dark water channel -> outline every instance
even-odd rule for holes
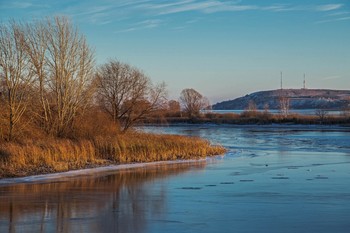
[[[266,126],[210,126],[143,127],[143,130],[159,133],[172,133],[205,137],[228,148],[228,152],[225,156],[189,163],[156,164],[144,167],[114,171],[109,170],[76,177],[63,177],[59,179],[9,183],[0,180],[0,232],[124,232],[128,233],[187,232],[319,232],[350,232],[350,128],[290,126],[286,127]]]

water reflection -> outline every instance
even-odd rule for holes
[[[0,187],[0,232],[98,232],[146,232],[147,222],[150,218],[161,218],[162,213],[165,213],[167,193],[163,183],[152,181],[168,178],[189,171],[204,169],[206,161],[199,161],[194,163],[160,165],[151,167],[120,171],[113,174],[100,174],[94,177],[90,177],[39,184],[19,184],[10,186]]]

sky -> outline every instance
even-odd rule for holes
[[[95,50],[96,62],[99,65],[114,59],[133,65],[142,70],[155,83],[166,82],[170,99],[178,99],[181,91],[186,88],[193,88],[209,99],[213,103],[236,98],[253,92],[280,88],[280,77],[282,72],[283,88],[302,88],[305,73],[307,88],[350,89],[350,0],[344,0],[180,0],[174,1],[158,0],[27,0],[0,0],[0,21],[7,23],[9,19],[32,21],[55,15],[67,15],[87,39],[89,44]]]

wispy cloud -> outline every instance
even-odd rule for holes
[[[160,3],[156,1],[150,2],[146,4],[141,5],[140,8],[144,8],[144,9],[152,12],[158,15],[164,15],[180,13],[185,12],[195,11],[205,13],[212,13],[226,11],[241,11],[257,9],[257,6],[251,5],[243,5],[237,4],[242,1],[231,1],[209,0],[204,1],[194,0],[184,0],[170,3]]]
[[[33,6],[33,4],[29,2],[13,2],[13,3],[9,5],[14,8],[19,8],[23,9],[24,8],[28,8],[32,6]]]
[[[94,6],[87,8],[83,10],[78,13],[73,14],[73,16],[80,16],[96,14],[101,14],[101,13],[105,14],[105,12],[113,7],[112,5],[105,5],[103,6]],[[75,11],[76,9],[72,8],[74,9],[69,9],[67,10]]]
[[[90,0],[86,0],[83,4],[79,3],[74,5],[70,3],[62,12],[70,16],[71,16],[77,20],[91,23],[97,25],[102,25],[117,21],[121,21],[132,17],[136,14],[143,18],[145,12],[140,12],[139,6],[154,1],[152,0],[119,0],[114,2],[112,1],[101,0],[96,3],[96,1]]]
[[[293,10],[290,7],[284,4],[277,4],[279,5],[274,5],[263,7],[261,7],[262,10],[269,11],[277,12],[282,11],[286,11]]]
[[[196,0],[186,0],[182,1],[169,3],[154,4],[149,4],[143,5],[146,7],[152,9],[163,9],[171,7],[175,7],[183,5],[190,3],[192,3]]]
[[[50,7],[50,14],[66,14],[72,17],[76,20],[87,22],[92,24],[101,25],[123,20],[128,19],[130,29],[138,30],[142,25],[133,25],[136,21],[149,20],[147,25],[142,28],[154,28],[159,26],[159,22],[155,22],[149,19],[156,17],[163,17],[183,13],[193,12],[198,13],[193,17],[201,17],[200,14],[213,14],[223,12],[265,11],[266,12],[277,12],[281,13],[289,11],[318,12],[325,12],[329,15],[333,14],[334,19],[328,19],[323,22],[330,22],[334,21],[349,20],[344,10],[345,4],[341,4],[336,2],[332,4],[294,4],[292,0],[288,3],[282,3],[268,4],[263,1],[255,1],[252,5],[250,1],[236,0],[176,0],[172,1],[168,0],[119,0],[117,1],[103,0],[97,2],[92,0],[86,0],[83,2],[75,1],[71,4],[69,0],[59,0],[61,1],[45,7]],[[38,8],[38,4],[47,4],[42,0],[22,0],[24,1],[15,0],[1,6],[2,9],[8,8],[19,9],[29,9],[39,11],[45,14],[44,5]],[[183,27],[185,25],[177,25]]]
[[[331,22],[344,21],[350,20],[350,16],[346,17],[332,18],[330,19],[317,21],[316,24],[329,23]]]
[[[148,19],[150,20],[146,20],[138,22],[133,24],[128,28],[127,28],[120,30],[115,31],[115,33],[122,33],[136,31],[140,30],[156,28],[160,26],[165,24],[165,22],[164,20],[156,19]]]
[[[112,20],[110,16],[110,10],[112,6],[112,5],[87,6],[85,6],[81,7],[83,6],[77,5],[79,6],[70,6],[62,12],[72,17],[76,20],[87,22],[97,25],[101,25],[109,23]]]
[[[222,4],[220,5],[215,6],[217,7],[205,9],[204,13],[205,12],[207,13],[224,12],[230,12],[245,11],[254,10],[258,10],[261,8],[255,5],[236,5]]]
[[[339,11],[341,12],[336,12],[328,14],[328,16],[338,16],[345,15],[349,14],[350,16],[350,12],[346,11]]]
[[[333,80],[342,78],[342,76],[336,75],[332,76],[328,76],[321,79],[323,80]]]
[[[253,5],[245,5],[237,4],[241,1],[220,1],[214,0],[200,1],[189,0],[185,1],[182,1],[175,4],[160,4],[162,5],[154,4],[146,6],[152,9],[159,9],[158,14],[163,15],[179,13],[191,11],[195,11],[205,13],[207,14],[219,12],[228,12],[239,11],[256,10],[260,7]]]
[[[92,1],[85,5],[79,4],[74,8],[69,11],[73,17],[98,25],[108,24],[114,21],[119,21],[127,19],[129,25],[124,25],[127,29],[122,29],[116,32],[127,32],[145,29],[155,28],[160,26],[160,22],[151,19],[155,17],[161,17],[190,12],[197,12],[196,18],[202,14],[213,14],[223,12],[263,11],[268,12],[289,12],[293,11],[298,12],[327,12],[327,14],[334,13],[345,6],[342,4],[311,5],[295,4],[291,3],[285,4],[276,3],[270,5],[257,2],[256,4],[246,4],[246,1],[210,0],[179,0],[175,1],[153,0],[121,0],[116,3],[112,3],[109,1],[103,1],[98,5]],[[329,19],[317,22],[320,23],[347,20],[346,14],[342,17],[334,15],[334,19]],[[190,25],[173,25],[172,28],[183,29]],[[141,23],[143,18],[144,25],[139,25],[135,24],[135,14]]]
[[[316,7],[316,10],[319,11],[331,11],[339,9],[343,7],[343,4],[327,4],[325,5],[320,5]]]
[[[135,26],[137,26],[141,28],[154,28],[159,26],[165,21],[158,19],[148,19],[150,20],[146,20],[136,23]]]
[[[163,9],[159,12],[160,15],[164,15],[178,13],[192,11],[202,11],[209,10],[215,8],[216,8],[221,5],[220,2],[215,1],[211,1],[197,2],[190,1],[189,3],[183,4],[165,8],[161,8]]]
[[[46,8],[49,6],[46,4],[34,4],[33,2],[25,1],[10,1],[5,4],[0,4],[0,9],[20,9],[37,8]]]
[[[5,4],[6,3],[2,4],[0,2],[0,9],[23,9],[28,8],[32,6],[32,3],[28,2],[24,2],[12,1],[13,2],[9,2]]]
[[[151,11],[155,14],[160,15],[164,15],[180,13],[185,12],[195,11],[205,13],[227,12],[246,11],[250,11],[254,10],[259,11],[269,11],[273,12],[292,11],[319,11],[321,12],[332,11],[340,9],[345,5],[341,4],[336,4],[314,5],[304,5],[282,4],[264,5],[242,4],[243,1],[234,1],[212,0],[201,1],[197,0],[182,0],[169,3],[154,1],[150,1],[144,4],[139,5],[139,7],[147,11]]]
[[[120,30],[114,31],[115,34],[125,33],[130,32],[137,30],[137,28],[131,27],[129,28],[128,28]]]

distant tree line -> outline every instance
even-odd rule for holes
[[[26,132],[39,131],[46,135],[57,137],[72,137],[76,132],[78,128],[92,128],[84,125],[83,120],[92,124],[105,124],[101,122],[97,123],[90,119],[106,119],[96,116],[100,114],[107,114],[117,129],[124,132],[143,118],[156,111],[178,111],[182,107],[189,117],[195,117],[201,110],[210,107],[209,100],[193,89],[186,89],[181,92],[180,102],[175,100],[168,101],[165,83],[154,85],[149,78],[142,71],[137,68],[112,59],[96,68],[94,51],[88,44],[84,35],[63,16],[27,23],[12,21],[0,25],[0,138],[10,141]],[[92,131],[102,127],[97,126]]]

